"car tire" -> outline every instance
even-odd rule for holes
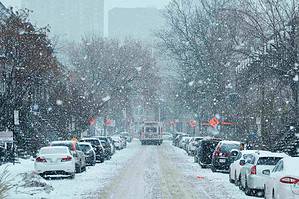
[[[233,184],[234,184],[235,180],[232,179],[230,173],[229,176],[229,182]]]
[[[101,158],[100,161],[100,163],[104,163],[105,159],[106,158]]]
[[[194,158],[194,163],[198,163],[198,159],[195,155]]]
[[[80,166],[82,165],[76,167],[76,173],[81,173],[82,171],[82,167]]]
[[[216,172],[216,169],[214,165],[213,166],[212,164],[211,169],[213,173]]]

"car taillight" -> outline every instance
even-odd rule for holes
[[[43,157],[37,157],[36,160],[36,162],[47,162],[45,158]]]
[[[297,184],[299,181],[299,179],[290,177],[284,177],[280,179],[281,184],[282,183],[289,184]]]
[[[62,162],[71,161],[72,159],[72,157],[70,156],[66,156],[68,157],[63,157],[61,161]]]
[[[252,175],[256,175],[256,166],[255,165],[251,167],[250,174]]]

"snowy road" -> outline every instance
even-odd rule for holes
[[[15,199],[47,199],[103,199],[186,199],[246,199],[255,197],[248,197],[236,187],[228,182],[228,175],[221,173],[213,173],[208,169],[201,169],[198,164],[193,163],[193,158],[186,155],[184,151],[171,145],[171,142],[165,141],[161,146],[141,145],[139,141],[135,140],[125,149],[117,152],[110,160],[92,167],[88,167],[87,171],[76,175],[74,180],[60,178],[56,179],[44,180],[33,172],[33,160],[21,160],[21,164],[11,165],[4,165],[0,167],[1,171],[6,168],[12,180],[13,188],[9,191],[8,198]]]
[[[112,199],[116,198],[129,199],[133,198],[144,199],[162,198],[165,199],[187,199],[191,198],[204,199],[242,199],[251,198],[246,196],[236,187],[228,182],[228,178],[227,174],[217,173],[213,173],[208,169],[201,169],[197,164],[193,163],[193,159],[187,156],[183,150],[173,147],[170,142],[165,142],[160,146],[145,146],[137,145],[138,151],[134,157],[130,160],[128,162],[127,166],[123,168],[120,173],[111,180],[110,184],[104,187],[99,193],[94,195],[92,198],[97,198]]]

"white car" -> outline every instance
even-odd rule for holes
[[[190,137],[188,136],[183,136],[180,141],[179,144],[179,148],[182,148],[182,150],[184,146],[187,141]]]
[[[49,147],[44,147],[40,149],[38,154],[35,160],[34,165],[35,170],[40,176],[44,177],[48,175],[67,175],[73,178],[75,177],[75,173],[76,169],[75,164],[75,159],[72,155],[68,147],[64,146],[53,146]]]
[[[284,153],[274,153],[267,151],[259,151],[261,152],[256,152],[248,155],[246,160],[246,164],[242,167],[240,172],[241,176],[241,187],[245,192],[246,195],[262,194],[264,190],[264,185],[268,178],[268,176],[264,175],[261,171],[268,169],[272,170],[274,168],[278,161],[285,157],[289,157]]]
[[[266,199],[270,198],[281,199],[299,199],[299,157],[289,157],[281,159],[270,173],[270,169],[263,171],[263,174],[268,175],[270,176],[265,184],[265,197]]]
[[[190,155],[194,156],[196,152],[198,142],[204,138],[202,137],[192,137],[188,144],[187,148],[187,152],[189,156]]]
[[[114,136],[112,137],[111,137],[113,141],[114,145],[117,150],[120,150],[124,148],[123,140],[118,136]]]
[[[238,186],[240,182],[240,177],[241,179],[240,173],[241,169],[245,164],[248,154],[251,154],[257,152],[256,150],[242,150],[244,151],[239,151],[239,153],[234,162],[230,165],[229,172],[229,180],[231,183],[235,183]]]

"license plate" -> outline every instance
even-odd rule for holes
[[[227,161],[224,159],[219,159],[220,164],[221,163],[225,163]]]

